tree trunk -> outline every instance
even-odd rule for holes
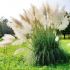
[[[64,40],[65,38],[65,33],[64,35]]]

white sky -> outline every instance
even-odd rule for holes
[[[11,17],[9,16],[14,17],[18,19],[19,17],[19,13],[22,13],[23,9],[27,9],[30,8],[31,4],[33,4],[37,6],[38,7],[39,7],[44,3],[46,2],[53,6],[59,5],[61,7],[65,6],[66,10],[69,11],[70,11],[70,0],[0,0],[0,17],[4,16],[4,17],[8,18]]]

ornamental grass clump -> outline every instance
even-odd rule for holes
[[[32,41],[32,47],[34,48],[34,52],[36,60],[36,65],[47,65],[52,64],[63,63],[68,61],[68,57],[67,56],[59,47],[59,41],[56,42],[55,40],[56,36],[54,32],[53,33],[54,30],[50,28],[48,29],[46,28],[45,30],[43,26],[38,23],[40,22],[36,20],[37,25],[36,23],[35,26],[33,30]]]
[[[29,35],[29,39],[31,39],[31,48],[32,48],[28,54],[28,56],[26,56],[25,60],[27,64],[28,62],[29,66],[30,64],[34,65],[32,64],[41,65],[48,65],[52,64],[63,63],[67,62],[69,58],[68,57],[59,47],[60,45],[59,46],[59,41],[56,41],[56,36],[57,38],[56,33],[57,30],[61,31],[59,30],[64,30],[67,26],[69,23],[67,16],[64,15],[66,14],[64,10],[60,10],[58,9],[52,10],[48,5],[44,5],[43,8],[44,9],[39,9],[34,6],[28,10],[26,10],[28,11],[24,10],[24,14],[22,14],[20,15],[21,19],[21,23],[19,24],[22,24],[20,28],[17,29],[16,25],[14,25],[15,29],[13,27],[13,31],[14,30],[17,37],[21,39],[20,40],[24,41],[22,40],[27,39],[26,35],[28,34]],[[17,23],[16,21],[15,24]],[[28,47],[30,48],[29,45]]]

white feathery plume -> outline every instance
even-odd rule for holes
[[[55,29],[63,30],[68,26],[69,22],[67,17],[65,16],[66,12],[65,13],[64,9],[59,10],[57,11],[58,10],[50,12],[47,13],[47,19],[48,23],[47,26]]]
[[[32,26],[36,23],[34,22],[38,20],[40,23],[40,24],[44,26],[45,29],[47,25],[48,29],[50,26],[52,29],[56,29],[63,30],[68,26],[69,22],[67,17],[66,15],[65,17],[66,13],[63,7],[61,10],[58,8],[53,8],[55,9],[51,8],[48,4],[45,4],[41,10],[41,8],[39,9],[34,6],[32,6],[32,8],[26,11],[24,9],[24,14],[20,15],[21,19],[19,22],[18,20],[13,18],[12,21],[13,19],[12,23],[8,23],[8,26],[12,28],[14,31],[15,35],[19,40],[18,41],[22,40],[20,41],[25,41],[26,39],[26,34],[31,34],[32,32]]]

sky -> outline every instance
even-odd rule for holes
[[[42,4],[47,2],[49,5],[53,6],[57,6],[57,4],[60,8],[65,6],[65,8],[69,13],[70,9],[70,0],[0,0],[0,17],[4,16],[4,17],[8,18],[13,17],[19,19],[19,14],[23,12],[23,9],[29,9],[31,7],[31,3],[32,4],[38,7],[41,7]]]

